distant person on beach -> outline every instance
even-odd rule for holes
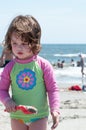
[[[65,60],[60,61],[60,59],[58,59],[57,66],[59,68],[63,68],[65,63]]]
[[[60,68],[61,68],[61,62],[59,58],[57,62],[57,67]]]
[[[80,57],[80,61],[81,71],[82,75],[84,75],[84,58],[82,54],[80,54],[79,57]]]
[[[0,99],[2,103],[3,103],[5,107],[5,111],[9,112],[10,113],[11,121],[11,126],[12,130],[47,130],[49,111],[50,111],[52,117],[53,123],[51,129],[54,130],[57,126],[59,122],[59,90],[56,81],[52,65],[45,59],[39,56],[38,55],[41,49],[40,38],[41,40],[41,30],[40,26],[38,22],[34,17],[29,15],[23,16],[24,15],[19,15],[13,19],[9,27],[5,37],[5,44],[8,49],[14,54],[15,58],[7,64],[4,68],[0,78]],[[25,114],[21,111],[16,109],[21,105],[24,105],[25,107],[32,106],[36,108],[37,109],[37,113],[33,114]],[[11,85],[11,96],[9,93],[10,87]],[[48,95],[48,99],[47,101],[47,97]],[[49,105],[48,103],[49,100]]]
[[[74,59],[71,59],[71,66],[74,67],[75,66]]]
[[[80,65],[80,61],[77,61],[77,67],[78,67],[82,66]]]
[[[61,68],[63,68],[65,63],[65,60],[62,60],[61,64]]]
[[[13,58],[13,54],[9,51],[10,50],[4,47],[3,52],[2,50],[2,54],[0,58],[0,67],[5,67],[6,64],[10,62]]]

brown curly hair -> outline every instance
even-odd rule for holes
[[[32,16],[28,15],[22,16],[24,15],[20,15],[16,17],[12,20],[12,21],[9,27],[5,36],[4,46],[12,52],[11,41],[11,37],[14,32],[16,33],[18,37],[21,37],[21,40],[25,42],[28,42],[29,47],[30,46],[33,53],[34,54],[36,54],[40,52],[41,47],[40,43],[41,33],[41,29],[39,24],[36,19]]]

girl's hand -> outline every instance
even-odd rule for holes
[[[59,120],[59,113],[54,111],[55,112],[51,112],[52,117],[53,121],[53,126],[52,124],[51,130],[53,130],[58,126]]]
[[[12,99],[8,99],[5,104],[5,111],[10,112],[15,112],[16,110],[16,106],[17,106],[16,104]]]

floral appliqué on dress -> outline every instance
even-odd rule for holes
[[[33,70],[27,69],[23,69],[25,70],[20,71],[18,75],[17,76],[16,81],[19,87],[20,88],[26,90],[33,89],[33,88],[36,84],[36,79],[35,72],[31,71]]]

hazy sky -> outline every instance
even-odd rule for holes
[[[42,30],[42,35],[41,42],[44,43],[86,43],[86,0],[1,0],[0,3],[0,42],[4,41],[3,40],[8,27],[12,19],[16,16],[22,14],[26,15],[29,14],[34,16],[39,22],[41,26]]]

